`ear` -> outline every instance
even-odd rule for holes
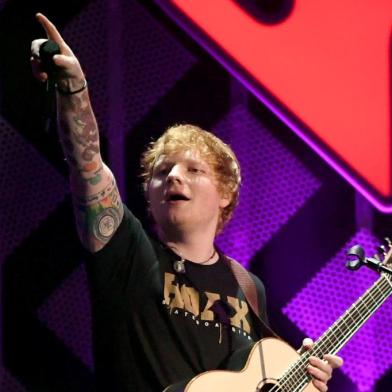
[[[223,209],[227,207],[230,203],[231,201],[231,197],[226,196],[222,196],[220,199],[219,207]]]

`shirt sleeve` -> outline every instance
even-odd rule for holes
[[[132,275],[135,262],[140,249],[149,243],[148,238],[140,222],[124,204],[124,215],[120,225],[110,240],[102,249],[97,252],[87,254],[87,269],[91,290],[94,298],[98,297],[110,287],[119,288],[129,284],[129,280]]]

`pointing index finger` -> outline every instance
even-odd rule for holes
[[[54,41],[60,45],[60,46],[64,46],[64,41],[54,24],[50,21],[47,17],[40,13],[36,13],[36,17],[38,21],[44,29],[47,35],[47,38]]]

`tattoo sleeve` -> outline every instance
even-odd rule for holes
[[[100,182],[101,178],[99,172],[102,167],[99,142],[99,133],[98,128],[94,114],[92,110],[87,89],[79,94],[64,96],[58,95],[58,113],[60,134],[60,138],[65,156],[72,172],[77,173],[87,182],[95,185]]]
[[[100,250],[112,237],[120,224],[123,216],[123,207],[117,186],[113,175],[110,170],[102,161],[100,153],[98,125],[91,107],[87,89],[79,94],[65,96],[58,96],[58,114],[60,134],[60,138],[65,156],[70,168],[71,188],[73,196],[75,214],[78,232],[82,243],[89,250],[94,252]]]
[[[113,176],[108,168],[104,166],[102,175],[105,186],[95,193],[91,193],[80,196],[82,192],[74,192],[73,195],[75,214],[79,236],[82,242],[87,249],[94,252],[100,250],[110,240],[121,223],[124,211],[118,189]]]

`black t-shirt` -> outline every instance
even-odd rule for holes
[[[186,274],[174,273],[173,264],[179,257],[154,238],[149,237],[133,214],[124,205],[125,211],[122,223],[109,243],[100,251],[90,255],[87,265],[93,304],[93,341],[97,389],[104,391],[161,391],[167,386],[210,369],[224,368],[229,357],[234,351],[251,347],[260,337],[255,329],[254,317],[228,265],[222,256],[213,265],[200,265],[189,261],[185,262]],[[260,280],[253,276],[258,292],[261,317],[266,320],[264,288]]]

